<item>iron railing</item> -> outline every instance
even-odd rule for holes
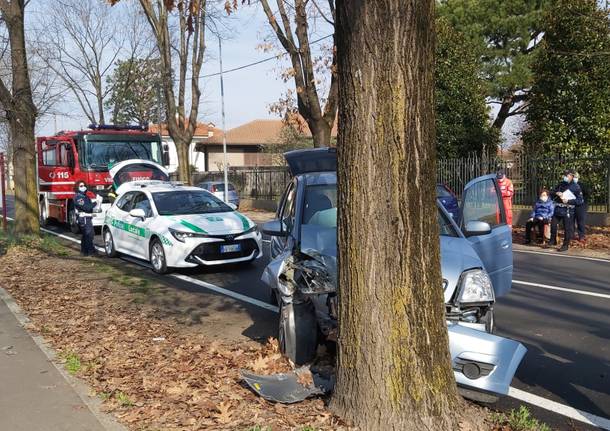
[[[437,161],[437,182],[447,184],[460,198],[464,186],[471,180],[479,176],[496,172],[501,168],[513,182],[515,189],[513,204],[517,206],[531,206],[542,188],[554,188],[562,177],[563,170],[569,168],[579,172],[582,182],[589,191],[589,211],[610,212],[610,157],[604,158],[535,158],[523,156],[517,156],[507,160],[491,157],[470,156],[465,158],[453,159],[441,159]],[[242,198],[277,200],[285,189],[290,177],[286,167],[279,167],[231,168],[229,172],[229,181],[234,184]],[[223,172],[202,172],[193,175],[193,185],[205,181],[223,181]]]

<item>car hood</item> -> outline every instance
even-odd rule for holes
[[[444,291],[444,299],[446,304],[450,301],[458,285],[459,279],[463,271],[474,268],[483,268],[483,264],[468,240],[462,237],[457,237],[441,236],[440,240],[441,256],[441,267],[443,280],[447,282]]]
[[[219,235],[240,233],[255,227],[255,223],[242,214],[236,211],[231,212],[200,214],[165,216],[161,216],[168,220],[170,228],[181,231],[201,233],[213,235]]]

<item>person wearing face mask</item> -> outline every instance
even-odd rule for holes
[[[552,190],[550,195],[555,205],[554,214],[551,223],[551,234],[550,245],[557,245],[557,233],[559,222],[563,223],[565,233],[563,243],[558,250],[562,252],[568,250],[571,238],[573,237],[575,208],[578,205],[582,205],[583,201],[582,192],[580,187],[577,183],[573,182],[574,173],[571,169],[564,171],[563,180]]]
[[[81,256],[90,256],[96,254],[95,246],[93,242],[94,238],[94,230],[92,220],[93,214],[96,208],[97,204],[95,197],[92,199],[89,195],[87,187],[85,183],[81,181],[78,183],[74,201],[75,209],[77,213],[79,227],[82,235],[81,240]]]
[[[525,239],[525,244],[531,244],[531,233],[533,228],[536,227],[538,231],[538,237],[542,243],[544,240],[544,227],[550,223],[554,213],[554,205],[553,201],[549,199],[549,190],[543,189],[540,194],[539,198],[536,202],[533,210],[526,224]]]
[[[589,193],[588,188],[580,180],[579,172],[575,172],[573,182],[579,185],[581,189],[583,198],[583,204],[575,206],[575,215],[574,219],[575,223],[575,229],[578,234],[578,239],[581,243],[585,243],[585,231],[586,217],[588,209],[588,197]]]

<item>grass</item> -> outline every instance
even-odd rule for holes
[[[133,406],[133,403],[127,395],[122,392],[118,391],[120,392],[115,393],[115,398],[118,403],[123,407],[128,407]]]
[[[494,424],[500,426],[508,426],[513,431],[551,431],[550,427],[531,416],[531,414],[528,408],[522,405],[518,410],[511,410],[508,414],[499,412],[492,414],[491,419]]]
[[[19,245],[38,249],[49,254],[60,256],[68,256],[69,254],[67,247],[63,245],[54,237],[50,235],[30,235],[18,236],[13,233],[13,223],[9,221],[8,230],[6,233],[0,225],[0,255],[5,254],[9,248]]]
[[[70,374],[74,375],[78,373],[82,368],[82,364],[80,359],[75,353],[69,352],[64,355],[63,357],[65,361],[64,365],[66,369]]]

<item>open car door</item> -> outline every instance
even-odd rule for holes
[[[512,229],[506,222],[506,215],[499,186],[497,182],[495,173],[477,178],[469,182],[464,189],[462,205],[461,224],[462,231],[470,242],[482,261],[492,281],[496,298],[506,295],[511,290],[513,266],[512,245]],[[481,223],[487,223],[491,229],[487,233],[472,235],[468,227],[481,229]]]

